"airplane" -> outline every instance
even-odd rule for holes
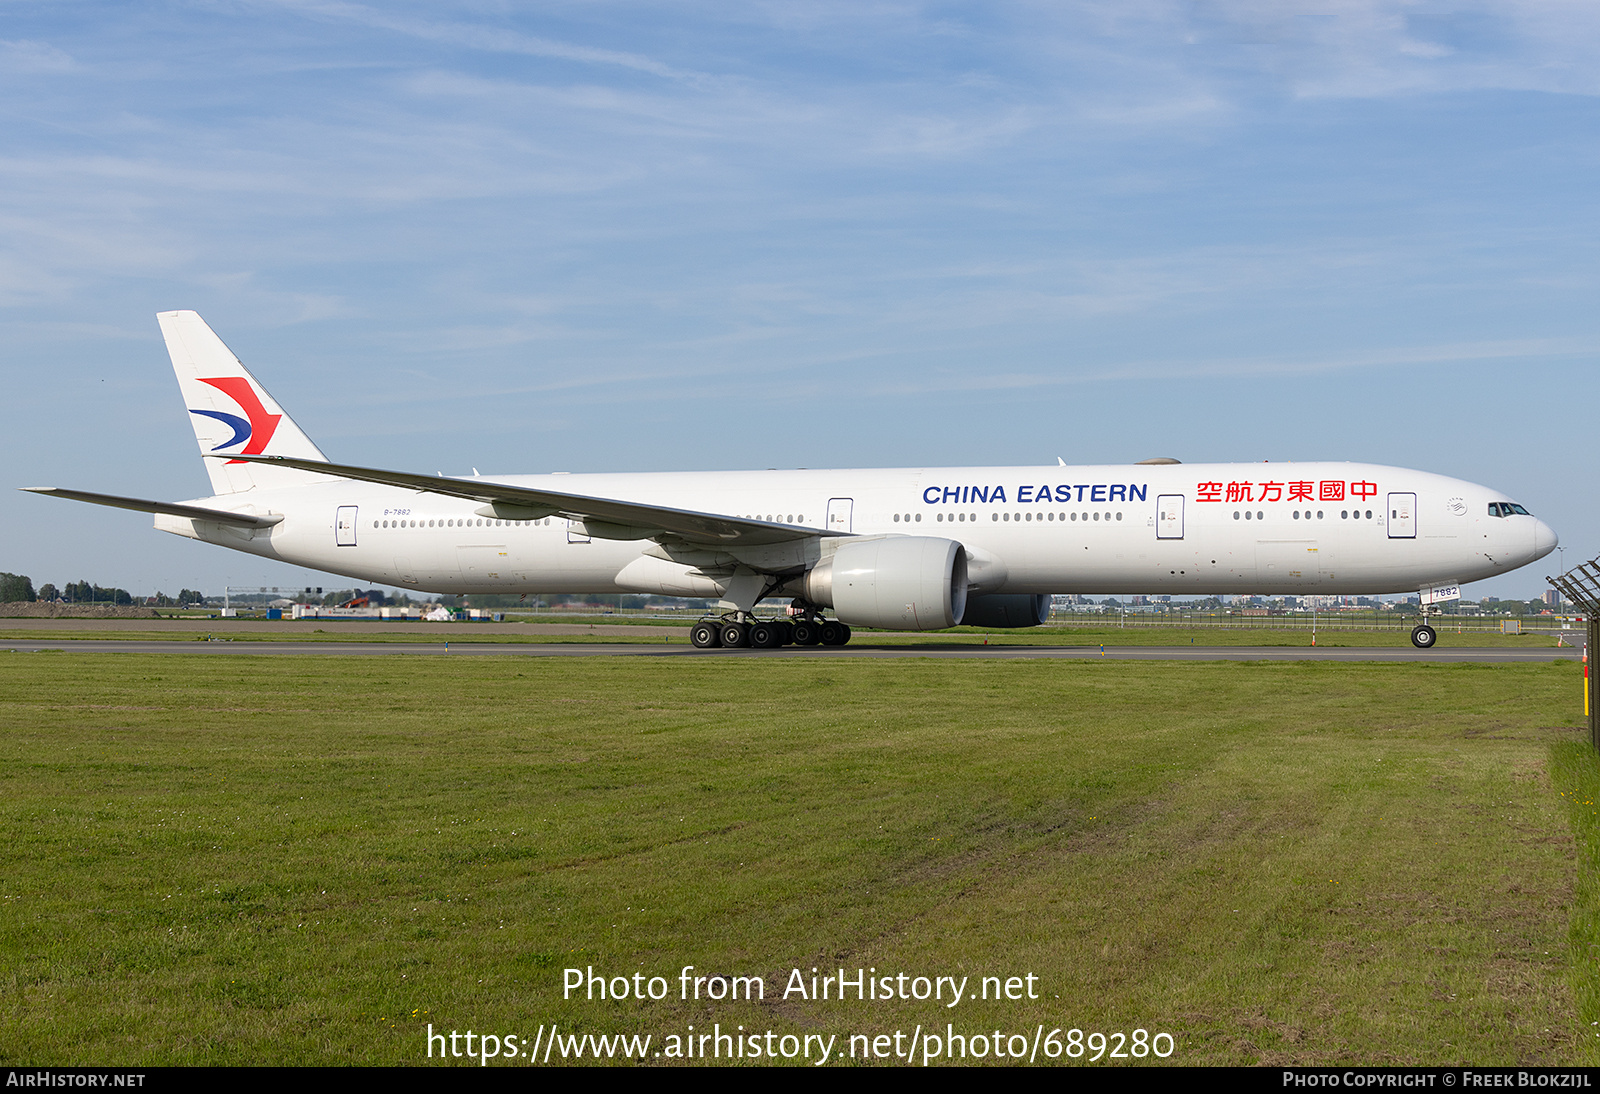
[[[1433,473],[1360,463],[1188,464],[1165,457],[1120,465],[814,470],[435,476],[332,463],[194,311],[171,311],[157,316],[214,493],[172,504],[52,487],[24,487],[34,493],[151,513],[158,530],[268,558],[377,583],[439,593],[639,593],[718,600],[690,634],[697,648],[845,644],[853,627],[925,632],[959,625],[1026,628],[1047,620],[1053,593],[1319,594],[1420,592],[1423,618],[1411,638],[1420,649],[1435,644],[1430,605],[1459,595],[1459,584],[1509,572],[1547,555],[1558,543],[1554,530],[1497,490]],[[758,602],[789,597],[787,618],[758,618]]]

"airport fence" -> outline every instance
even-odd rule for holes
[[[1419,616],[1377,612],[1332,612],[1328,613],[1256,616],[1205,612],[1136,612],[1121,613],[1093,612],[1053,612],[1049,625],[1065,628],[1103,629],[1109,625],[1121,628],[1181,628],[1253,630],[1409,632],[1421,621]],[[1582,633],[1585,624],[1580,617],[1554,616],[1520,617],[1449,615],[1431,615],[1428,622],[1441,633],[1508,633],[1507,622],[1515,623],[1518,629],[1508,632],[1549,635]]]

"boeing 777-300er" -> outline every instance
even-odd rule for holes
[[[1506,573],[1549,554],[1558,541],[1552,529],[1499,491],[1432,473],[1355,463],[1197,464],[1162,458],[1129,465],[654,473],[434,476],[331,463],[195,312],[174,310],[158,317],[214,491],[210,497],[172,504],[41,486],[34,492],[152,513],[158,530],[368,582],[446,593],[639,593],[718,600],[718,609],[691,631],[695,646],[841,645],[851,626],[928,631],[963,624],[1022,628],[1042,623],[1056,593],[1274,594],[1311,595],[1421,591],[1425,617],[1412,636],[1418,647],[1434,644],[1426,606],[1466,582]],[[774,596],[792,600],[785,619],[758,618],[757,603]]]

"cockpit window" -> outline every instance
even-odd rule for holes
[[[1521,505],[1507,502],[1493,502],[1488,504],[1488,512],[1490,516],[1499,517],[1508,517],[1512,515],[1531,515],[1527,509]]]

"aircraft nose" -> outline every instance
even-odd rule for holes
[[[1534,533],[1534,559],[1542,558],[1556,548],[1559,541],[1556,532],[1542,520],[1536,520],[1536,525]]]

